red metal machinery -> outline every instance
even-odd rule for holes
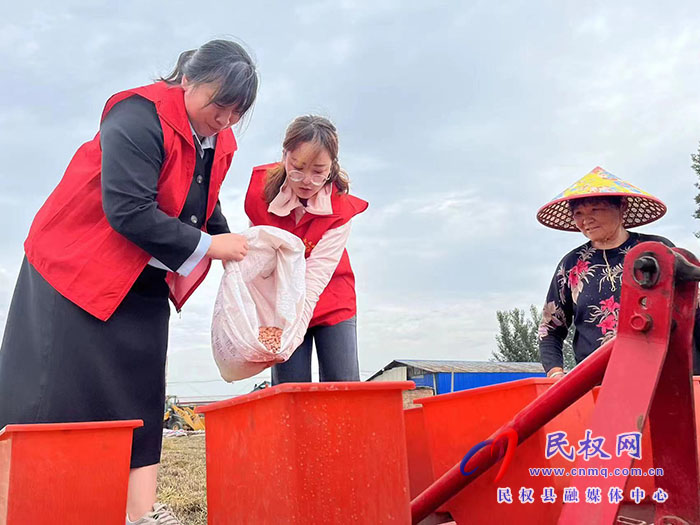
[[[692,376],[692,333],[698,294],[697,283],[700,279],[700,263],[690,252],[648,241],[634,247],[625,257],[617,338],[602,346],[544,394],[537,398],[491,436],[496,437],[509,429],[515,430],[521,443],[601,381],[602,385],[590,426],[591,436],[603,436],[609,444],[618,434],[641,430],[649,417],[654,464],[663,468],[664,476],[654,480],[670,496],[663,502],[656,503],[654,523],[669,524],[700,524],[700,478],[697,453]],[[418,523],[499,460],[499,456],[492,456],[488,446],[477,451],[464,469],[475,473],[464,477],[458,463],[411,502],[412,522]],[[564,504],[558,523],[562,525],[616,523],[621,503],[611,503],[604,498],[601,504]],[[629,469],[633,460],[627,453],[607,459],[594,457],[585,462],[579,457],[575,467]],[[571,485],[583,493],[586,486],[600,487],[603,496],[624,477],[572,477]]]

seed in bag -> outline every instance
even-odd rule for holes
[[[264,326],[259,328],[259,341],[270,351],[276,352],[280,350],[281,342],[282,329],[277,327],[266,327]]]

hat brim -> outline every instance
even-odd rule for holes
[[[666,213],[667,209],[666,205],[658,199],[649,195],[638,195],[620,192],[606,192],[603,193],[576,194],[557,199],[541,207],[537,214],[537,219],[541,224],[554,229],[565,231],[580,231],[576,226],[568,203],[573,200],[594,197],[607,197],[616,196],[623,197],[628,204],[623,223],[624,228],[630,228],[647,224],[659,219]]]

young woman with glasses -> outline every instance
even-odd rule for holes
[[[253,225],[272,225],[293,233],[303,240],[306,250],[306,299],[303,315],[309,328],[302,343],[295,351],[287,362],[272,367],[272,384],[311,381],[311,357],[312,345],[315,341],[321,381],[359,381],[359,369],[357,353],[355,280],[345,247],[349,236],[352,218],[366,210],[368,203],[349,194],[349,180],[346,172],[341,169],[338,160],[338,136],[335,126],[325,118],[317,116],[303,116],[295,119],[287,128],[281,161],[254,168],[245,203],[245,209]]]

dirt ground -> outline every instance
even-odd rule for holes
[[[203,434],[178,437],[167,437],[163,439],[163,448],[159,478],[158,501],[170,505],[174,512],[184,525],[207,525],[205,453],[205,438]]]

